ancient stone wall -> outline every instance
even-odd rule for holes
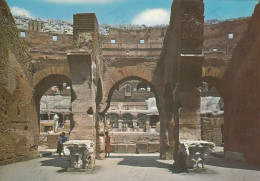
[[[16,27],[12,16],[5,0],[1,0],[0,3],[0,63],[0,129],[0,165],[19,161],[37,157],[38,155],[38,145],[39,133],[37,120],[33,97],[31,59],[22,41],[18,35],[18,31]]]
[[[178,148],[177,146],[179,141],[179,119],[182,115],[182,110],[184,110],[183,115],[188,113],[190,111],[194,126],[199,126],[200,118],[197,110],[194,115],[194,110],[199,109],[199,105],[195,103],[195,109],[191,104],[187,98],[188,97],[197,92],[194,88],[201,75],[203,56],[201,55],[202,51],[203,35],[203,29],[204,15],[203,17],[204,6],[202,0],[190,1],[183,1],[177,0],[173,2],[170,25],[166,34],[161,56],[160,60],[157,65],[154,76],[152,81],[156,88],[158,95],[157,100],[160,119],[160,138],[160,148],[161,158],[168,159],[173,158],[174,151],[176,154],[175,161],[178,162],[177,158]],[[195,9],[198,11],[193,11]]]
[[[41,61],[48,60],[66,60],[67,58],[66,54],[73,48],[73,35],[58,34],[47,32],[40,32],[28,30],[24,31],[22,30],[18,30],[21,32],[25,32],[25,37],[22,38],[27,46],[32,59],[37,60],[43,60]],[[53,40],[53,36],[57,36],[57,39]]]
[[[225,133],[225,154],[227,158],[235,158],[241,160],[245,159],[251,161],[260,163],[260,160],[258,154],[260,150],[260,137],[259,133],[260,125],[259,118],[260,93],[259,95],[260,86],[259,82],[260,74],[259,70],[260,64],[259,59],[260,53],[258,49],[260,45],[260,25],[259,21],[260,15],[260,3],[256,7],[248,26],[248,28],[245,32],[241,40],[236,48],[226,73],[223,78],[225,84],[229,85],[225,92],[226,94],[224,99],[225,107],[225,127],[224,125]]]
[[[160,152],[160,141],[159,134],[157,133],[130,133],[114,132],[110,134],[111,144],[111,152],[114,153],[135,153],[139,154],[152,153],[156,153]]]

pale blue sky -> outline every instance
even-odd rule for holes
[[[10,7],[18,7],[12,10],[18,13],[23,13],[36,18],[47,19],[56,19],[72,21],[73,14],[79,13],[94,12],[97,16],[100,23],[107,23],[112,25],[121,24],[128,24],[133,23],[140,24],[159,23],[163,24],[169,22],[169,13],[171,8],[172,0],[7,0]],[[220,19],[220,20],[240,17],[251,16],[255,6],[260,1],[256,0],[204,0],[205,4],[205,19]]]

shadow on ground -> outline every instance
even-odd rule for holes
[[[206,156],[205,162],[206,166],[208,165],[218,167],[227,168],[231,168],[247,170],[251,170],[260,171],[260,166],[258,165],[248,163],[244,162],[238,162],[227,160],[223,158],[218,158],[211,156],[207,157]]]
[[[122,158],[124,159],[117,164],[120,165],[124,165],[136,167],[149,167],[164,168],[169,170],[170,172],[172,169],[172,162],[171,164],[167,163],[164,163],[164,160],[160,161],[158,157],[159,156],[111,156],[112,160],[114,158]]]
[[[48,159],[48,160],[41,161],[42,165],[40,166],[54,167],[58,167],[62,169],[60,170],[57,171],[59,172],[63,172],[67,170],[65,169],[69,167],[69,163],[68,159],[70,158],[63,156],[64,157],[59,157],[55,155],[51,155],[53,156],[49,156]]]

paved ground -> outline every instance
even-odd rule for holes
[[[102,161],[97,159],[95,169],[94,169],[88,173],[68,173],[64,170],[68,165],[67,157],[60,158],[56,155],[8,165],[0,166],[0,180],[3,181],[156,181],[189,181],[187,180],[195,181],[208,180],[217,181],[260,181],[260,167],[248,164],[227,161],[222,158],[218,158],[210,156],[206,160],[208,172],[201,174],[191,174],[183,173],[179,174],[173,173],[171,168],[173,161],[168,161],[158,160],[158,154],[152,154],[140,155],[132,154],[112,154],[110,158]]]

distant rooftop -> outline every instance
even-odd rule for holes
[[[72,35],[73,33],[73,22],[66,21],[62,20],[54,20],[50,19],[48,20],[34,19],[23,16],[14,16],[15,22],[18,28],[18,29],[27,30],[29,29],[29,22],[31,21],[35,21],[42,22],[42,32],[48,32],[60,34],[67,34]],[[120,25],[113,26],[106,24],[103,24],[99,25],[99,31],[101,35],[108,35],[110,29],[131,30],[135,31],[147,29],[152,28],[164,28],[168,26],[169,25],[160,25],[149,27],[151,26],[141,25],[132,25],[134,24]],[[206,25],[211,25],[218,24],[224,22],[231,21],[248,19],[250,17],[242,17],[244,18],[239,18],[223,20],[219,20],[215,19],[211,20],[208,20],[203,23]]]

